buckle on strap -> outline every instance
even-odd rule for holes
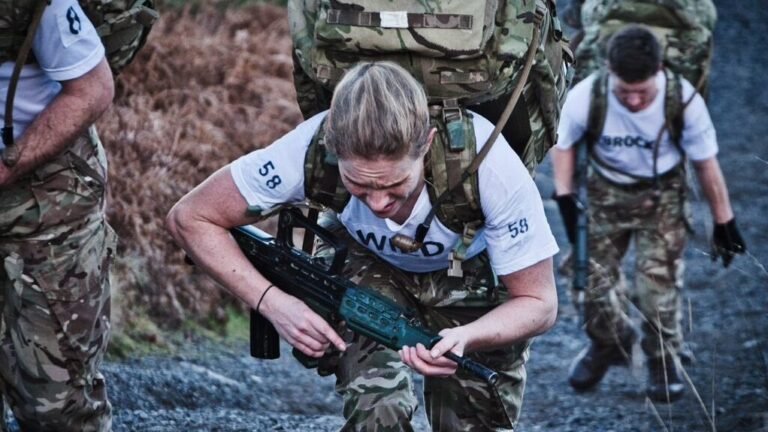
[[[448,99],[443,101],[442,116],[446,129],[449,149],[454,152],[463,151],[465,147],[465,130],[463,122],[463,115],[462,110],[456,99]]]
[[[482,225],[482,223],[464,224],[463,233],[453,249],[449,254],[449,266],[447,272],[449,277],[463,277],[462,263],[467,257],[467,251],[477,235],[479,229]]]
[[[442,113],[443,121],[447,124],[451,122],[460,122],[463,118],[463,114],[457,99],[448,99],[443,101]]]

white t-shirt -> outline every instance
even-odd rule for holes
[[[527,170],[502,136],[497,142],[479,168],[478,178],[482,209],[486,219],[485,225],[469,247],[468,256],[472,257],[487,248],[495,273],[505,275],[526,268],[558,252],[558,247],[548,225],[539,193]],[[266,210],[282,203],[298,203],[304,201],[304,156],[314,134],[326,113],[321,113],[306,121],[271,145],[242,157],[232,163],[231,170],[234,182],[249,205],[254,205]],[[340,215],[340,220],[353,238],[383,259],[401,269],[414,272],[428,272],[447,268],[449,254],[460,238],[435,218],[428,232],[422,250],[409,254],[392,246],[389,239],[399,233],[414,237],[416,226],[424,220],[431,207],[428,192],[424,188],[410,216],[403,225],[375,216],[362,201],[353,196]],[[479,150],[493,131],[493,124],[474,113],[474,127]]]
[[[659,131],[665,120],[664,109],[666,78],[664,71],[659,71],[656,76],[656,83],[659,91],[653,102],[643,110],[633,113],[623,106],[612,91],[608,92],[606,119],[601,137],[593,150],[600,159],[619,170],[638,176],[649,177],[653,176],[653,146]],[[686,108],[684,114],[684,127],[680,144],[687,157],[694,161],[704,160],[716,156],[718,149],[715,130],[703,98],[698,93]],[[558,148],[565,150],[570,148],[581,139],[586,130],[593,83],[597,75],[593,74],[576,85],[569,93],[562,110],[558,133]],[[670,141],[666,131],[659,148],[657,173],[663,174],[676,166],[681,161],[681,156],[675,144]],[[634,179],[611,170],[596,166],[602,175],[615,182],[624,184],[635,183]],[[684,78],[682,84],[683,101],[687,101],[694,92],[694,87]],[[614,81],[612,75],[609,79],[609,90],[613,88]]]
[[[31,48],[38,63],[25,65],[22,69],[14,100],[14,137],[18,138],[35,118],[55,97],[62,90],[59,81],[69,80],[82,76],[94,68],[103,59],[105,50],[93,26],[75,0],[55,0],[45,9]],[[0,107],[4,108],[10,79],[14,66],[14,62],[8,61],[0,64]],[[0,148],[4,148],[1,141]]]

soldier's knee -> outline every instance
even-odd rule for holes
[[[411,430],[408,425],[417,407],[418,403],[410,380],[392,381],[391,386],[374,388],[361,387],[346,394],[344,412],[347,422],[343,430],[355,431],[360,430],[392,431]],[[357,390],[364,388],[362,392]]]
[[[397,431],[412,430],[410,423],[417,406],[417,402],[414,397],[412,401],[405,398],[396,399],[391,398],[363,407],[354,408],[349,414],[346,425],[341,429],[344,431]]]
[[[19,400],[15,398],[13,410],[22,431],[91,432],[106,432],[111,430],[112,408],[107,399],[106,388],[103,377],[98,376],[93,379],[90,384],[83,386],[76,385],[60,392],[44,392],[30,400]]]
[[[15,413],[21,431],[81,432],[111,432],[111,406],[107,401],[103,401],[92,405],[86,409],[75,409],[71,406],[64,406],[44,411],[37,410],[33,413],[22,415]]]

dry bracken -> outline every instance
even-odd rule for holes
[[[164,229],[164,217],[175,202],[217,169],[249,151],[269,144],[301,121],[292,82],[291,42],[284,8],[261,5],[225,10],[207,4],[193,11],[189,7],[163,11],[162,18],[153,29],[147,44],[132,65],[120,75],[114,106],[97,123],[110,160],[109,220],[120,236],[120,249],[113,276],[117,328],[131,326],[132,311],[141,310],[168,327],[187,319],[199,321],[224,318],[224,307],[232,302],[212,281],[183,262],[183,253]]]

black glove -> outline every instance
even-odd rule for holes
[[[574,194],[560,195],[555,195],[554,192],[552,197],[557,203],[566,232],[568,240],[572,245],[576,239],[577,219],[579,210],[577,206],[576,197]]]
[[[746,252],[746,247],[742,238],[736,226],[735,218],[723,224],[714,224],[713,240],[712,261],[716,261],[720,257],[722,257],[723,266],[727,269],[736,253],[742,254]]]

